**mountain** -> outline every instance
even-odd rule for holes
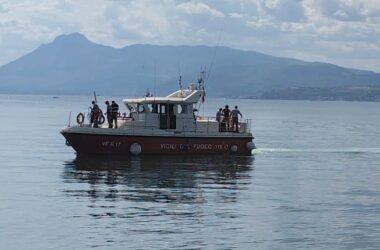
[[[148,88],[156,94],[165,94],[178,88],[179,70],[181,73],[184,85],[190,82],[196,82],[202,66],[209,65],[213,60],[206,86],[208,96],[225,96],[267,98],[281,98],[281,93],[289,94],[289,89],[328,89],[333,92],[338,89],[368,86],[380,87],[380,74],[368,71],[345,68],[330,64],[315,62],[311,63],[293,59],[275,57],[256,52],[238,50],[225,47],[193,46],[177,46],[133,45],[120,48],[116,48],[95,44],[79,33],[58,36],[52,43],[42,45],[30,53],[12,62],[0,67],[0,93],[7,93],[72,94],[88,94],[95,90],[100,94],[114,94],[126,96],[142,96]]]

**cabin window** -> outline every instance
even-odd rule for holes
[[[181,114],[182,112],[182,107],[179,103],[177,106],[176,104],[176,114]]]
[[[188,112],[188,105],[186,104],[180,104],[182,105],[177,105],[179,106],[178,109],[178,113],[183,114],[189,113]]]
[[[142,104],[138,104],[137,107],[138,113],[142,113],[146,111],[144,105]]]
[[[158,104],[152,104],[152,113],[158,113]]]
[[[169,115],[175,115],[174,108],[175,105],[173,104],[169,104],[168,111],[169,109]]]
[[[161,104],[159,105],[160,107],[160,114],[166,114],[167,110],[166,112],[166,104]]]
[[[154,113],[158,113],[158,104],[152,103],[154,104],[148,104],[147,107],[149,112]]]
[[[137,108],[136,110],[136,105],[134,104],[127,104],[127,107],[131,113],[134,112],[136,112]]]

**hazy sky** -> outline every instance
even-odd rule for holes
[[[253,50],[277,56],[283,56],[312,61],[328,62],[349,67],[374,70],[380,73],[380,0],[202,0],[196,1],[182,0],[0,0],[0,66],[33,50],[41,44],[50,42],[58,35],[65,33],[80,32],[96,43],[119,47],[137,43],[166,44],[174,45],[183,44],[196,45],[201,44],[213,46],[217,44],[220,36],[221,45],[240,49]]]

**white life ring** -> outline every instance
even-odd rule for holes
[[[230,149],[232,151],[230,152],[236,153],[238,150],[238,146],[236,145],[232,145]]]
[[[76,118],[77,123],[81,126],[83,125],[84,121],[84,114],[83,113],[79,113]]]
[[[105,121],[105,118],[103,114],[101,114],[98,119],[98,124],[102,125]]]

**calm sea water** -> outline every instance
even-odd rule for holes
[[[0,173],[1,182],[0,195],[0,249],[254,249],[380,249],[380,111],[378,103],[285,101],[271,101],[220,99],[208,99],[200,114],[213,115],[219,106],[238,104],[245,117],[253,119],[253,130],[258,148],[252,157],[181,157],[171,156],[124,158],[77,158],[72,149],[64,145],[65,141],[58,131],[68,122],[69,112],[86,111],[92,97],[11,96],[0,95],[1,114]]]

